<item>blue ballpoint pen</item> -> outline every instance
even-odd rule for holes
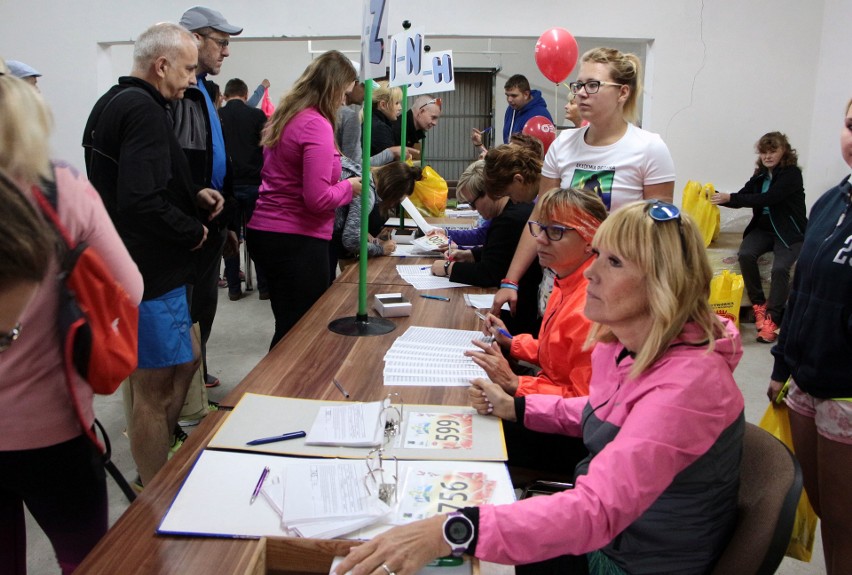
[[[428,299],[431,299],[443,301],[450,301],[450,298],[448,297],[439,296],[426,294],[420,294],[420,297]]]
[[[307,432],[303,431],[296,431],[277,436],[256,439],[247,442],[246,445],[259,445],[282,441],[305,437]]]

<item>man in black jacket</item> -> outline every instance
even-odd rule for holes
[[[224,92],[226,103],[219,111],[227,153],[231,161],[233,177],[233,191],[237,206],[234,217],[237,226],[241,229],[243,222],[247,223],[250,219],[257,201],[263,163],[263,155],[260,143],[262,131],[266,123],[266,115],[258,108],[247,106],[248,88],[245,82],[238,78],[227,81]],[[239,274],[239,251],[231,256],[225,258],[225,273],[228,285],[229,299],[233,301],[238,300],[243,296]],[[255,265],[257,272],[259,299],[268,299],[265,274]]]
[[[187,161],[175,137],[167,111],[171,103],[180,100],[195,81],[197,50],[193,37],[178,25],[163,23],[148,28],[135,42],[133,71],[99,99],[92,110],[83,136],[88,176],[100,194],[114,224],[143,276],[145,287],[139,310],[139,365],[128,381],[133,399],[132,416],[128,424],[131,448],[143,485],[166,463],[171,433],[175,426],[191,379],[199,363],[199,342],[193,337],[186,293],[191,267],[208,234],[207,222],[221,212],[225,201],[218,191],[193,183]]]
[[[173,107],[174,130],[191,166],[193,179],[197,185],[219,190],[226,199],[226,211],[211,224],[210,236],[202,248],[197,261],[191,294],[191,313],[193,321],[200,324],[203,374],[208,388],[219,384],[218,379],[208,373],[206,362],[206,343],[209,338],[217,307],[219,270],[224,248],[230,253],[239,248],[235,231],[229,231],[234,204],[226,150],[216,102],[213,100],[207,76],[219,74],[224,58],[229,56],[230,37],[241,33],[243,29],[232,25],[218,11],[196,5],[183,13],[179,24],[190,31],[196,40],[198,48],[198,66],[195,87],[187,90],[184,100]]]

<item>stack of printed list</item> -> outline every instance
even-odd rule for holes
[[[365,484],[365,460],[335,460],[304,460],[283,465],[271,472],[261,491],[265,500],[282,518],[281,525],[291,536],[317,538],[334,538],[373,524],[385,517],[391,510],[380,498],[377,490],[370,491]]]
[[[470,341],[477,340],[490,343],[491,338],[476,331],[411,326],[402,336],[398,337],[384,357],[385,364],[383,374],[385,385],[406,386],[469,386],[472,379],[479,378],[487,378],[487,374],[468,357],[464,355],[465,351],[478,349]]]

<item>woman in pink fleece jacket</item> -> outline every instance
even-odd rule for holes
[[[142,299],[143,279],[114,227],[98,193],[84,176],[68,165],[49,162],[50,112],[38,92],[22,80],[6,75],[0,77],[0,168],[7,176],[5,201],[0,210],[3,250],[0,259],[0,404],[4,407],[0,423],[0,573],[26,573],[26,507],[50,540],[63,574],[71,574],[108,529],[108,501],[104,467],[99,448],[86,434],[94,424],[93,389],[81,376],[66,381],[57,317],[59,302],[59,264],[54,245],[55,233],[50,229],[46,268],[42,269],[43,281],[17,265],[38,244],[37,237],[20,228],[24,220],[13,211],[9,201],[15,184],[30,203],[31,215],[37,213],[29,189],[45,178],[56,182],[59,218],[76,243],[84,242],[97,252],[136,304]],[[69,388],[73,389],[80,410],[75,410]]]
[[[340,153],[334,139],[336,112],[354,86],[356,73],[351,61],[338,51],[331,50],[314,59],[279,104],[265,128],[262,140],[264,164],[261,174],[262,180],[254,213],[247,227],[247,242],[253,256],[266,273],[271,305],[275,319],[275,330],[270,349],[286,334],[325,291],[333,278],[329,277],[329,247],[333,229],[336,208],[348,204],[361,190],[361,177],[353,177],[340,181],[341,169]]]
[[[411,575],[434,557],[466,553],[488,561],[520,565],[555,558],[558,566],[538,566],[531,572],[665,574],[706,574],[726,544],[735,523],[740,460],[744,428],[743,401],[732,372],[742,354],[738,334],[729,322],[720,320],[708,306],[711,271],[697,228],[671,204],[644,200],[626,205],[603,222],[592,243],[597,260],[584,272],[589,281],[585,313],[594,323],[589,340],[595,343],[589,398],[564,398],[554,395],[509,396],[498,385],[477,379],[471,389],[471,400],[480,413],[491,413],[534,430],[583,437],[591,455],[578,466],[574,489],[546,497],[531,498],[510,505],[473,507],[395,528],[353,549],[336,573]]]

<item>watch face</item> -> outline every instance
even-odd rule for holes
[[[464,518],[454,517],[449,520],[446,527],[446,532],[447,538],[455,544],[459,544],[466,543],[471,537],[472,533],[469,523]]]

